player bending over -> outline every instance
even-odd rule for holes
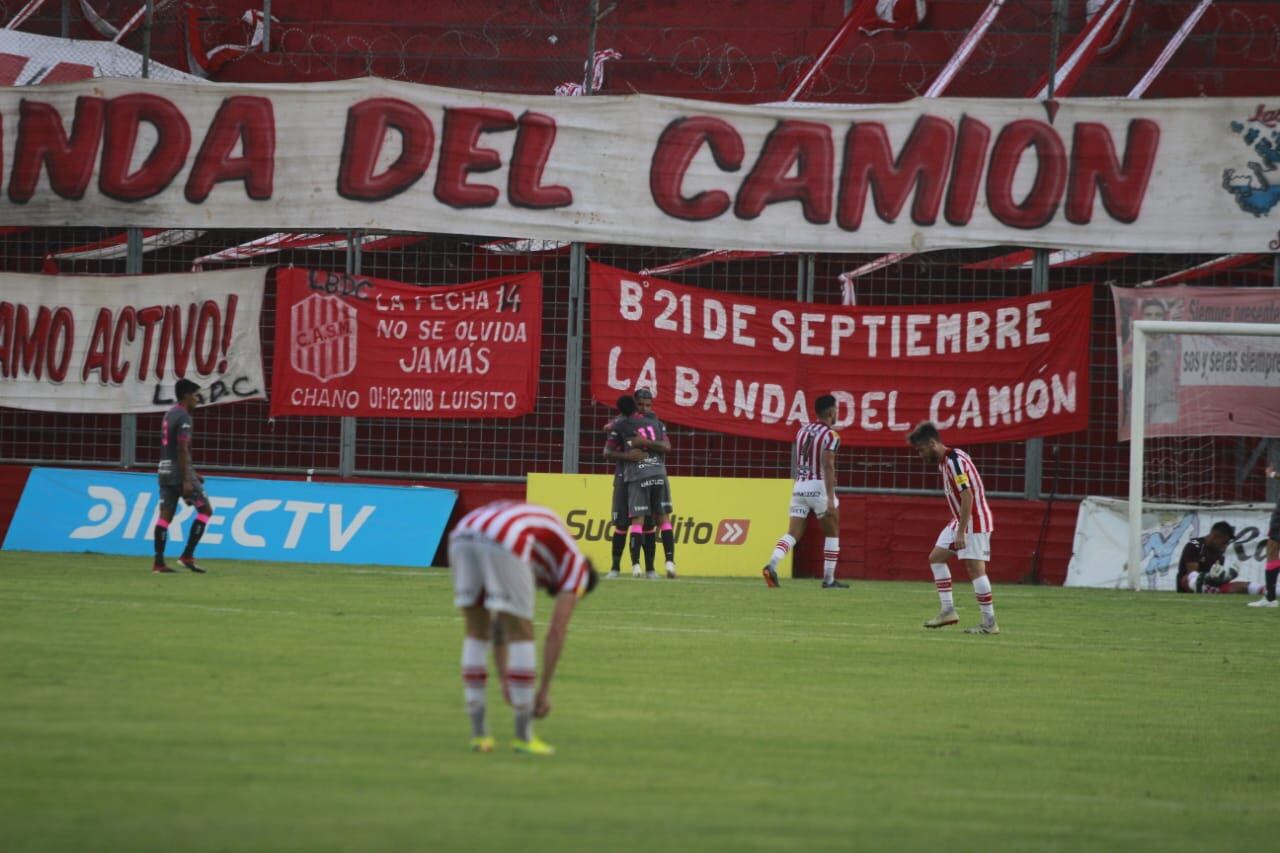
[[[803,536],[810,511],[816,516],[824,533],[824,589],[847,588],[847,584],[834,579],[839,552],[839,529],[838,500],[836,496],[835,455],[841,439],[832,428],[836,415],[836,401],[832,395],[822,395],[814,402],[814,409],[817,420],[801,427],[795,437],[794,454],[796,477],[790,504],[788,531],[778,541],[762,573],[768,587],[779,587],[776,566]]]
[[[951,575],[948,562],[958,556],[966,566],[982,616],[980,624],[964,630],[972,634],[999,634],[994,608],[992,588],[986,573],[986,564],[990,557],[990,540],[994,527],[993,518],[978,471],[967,452],[944,445],[937,428],[931,421],[918,424],[908,436],[908,441],[922,459],[937,466],[942,477],[945,497],[954,518],[941,532],[928,556],[940,601],[940,613],[923,624],[927,628],[939,628],[959,622],[954,606]]]
[[[550,687],[566,638],[568,625],[579,599],[596,587],[597,574],[557,515],[544,507],[502,500],[477,509],[463,517],[450,534],[448,551],[455,592],[455,604],[462,610],[465,626],[461,663],[466,708],[472,724],[472,751],[492,752],[496,744],[486,725],[487,659],[491,637],[500,676],[505,676],[504,691],[515,711],[514,752],[535,755],[552,755],[555,749],[534,735],[532,719],[545,717],[551,712]],[[544,637],[541,682],[535,691],[537,676],[534,619],[535,586],[544,588],[555,600],[550,622]]]

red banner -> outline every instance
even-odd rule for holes
[[[1156,335],[1148,340],[1146,371],[1145,428],[1146,437],[1218,435],[1251,436],[1280,436],[1280,338],[1258,336]],[[1116,312],[1117,369],[1121,392],[1118,396],[1118,441],[1129,441],[1132,380],[1132,323],[1136,320],[1180,320],[1196,322],[1280,323],[1280,296],[1274,287],[1178,287],[1111,288]],[[1220,269],[1236,259],[1230,256],[1182,273],[1182,280],[1205,269]]]
[[[541,275],[524,273],[458,286],[425,287],[359,276],[284,268],[277,273],[276,333],[271,415],[318,415],[447,418],[518,417],[533,410],[536,398],[541,340]]]
[[[852,446],[901,446],[914,423],[930,418],[958,445],[1018,440],[1084,429],[1088,421],[1088,343],[1091,291],[1088,286],[1007,300],[930,306],[848,307],[783,302],[701,290],[593,263],[591,267],[591,385],[594,398],[606,403],[639,386],[651,387],[665,421],[731,434],[791,441],[798,424],[812,420],[812,403],[820,394],[833,393],[838,401],[837,428]]]

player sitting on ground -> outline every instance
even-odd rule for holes
[[[1180,593],[1235,593],[1258,594],[1264,589],[1263,584],[1257,582],[1237,581],[1238,572],[1235,568],[1225,569],[1225,550],[1236,534],[1233,526],[1223,520],[1212,525],[1209,535],[1192,539],[1185,545],[1180,557],[1175,589]]]
[[[768,587],[779,587],[776,566],[803,536],[810,511],[816,515],[824,533],[824,589],[848,588],[847,584],[834,579],[839,552],[839,529],[838,500],[836,496],[835,456],[841,437],[832,429],[836,416],[836,401],[833,395],[822,395],[814,402],[814,409],[817,420],[801,427],[797,433],[794,445],[794,463],[796,478],[790,503],[788,532],[779,539],[762,573]]]

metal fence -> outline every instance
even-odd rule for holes
[[[789,36],[716,6],[674,5],[658,13],[641,6],[549,2],[511,5],[500,21],[478,4],[453,0],[402,23],[319,19],[268,5],[261,50],[245,52],[229,68],[232,79],[325,79],[371,73],[398,79],[548,94],[560,81],[576,79],[595,47],[619,49],[606,92],[634,90],[752,102],[781,98],[812,63],[850,3],[793,0],[769,7],[811,24]],[[519,480],[531,472],[602,471],[600,426],[609,414],[583,382],[589,351],[590,317],[581,317],[586,257],[633,271],[667,263],[692,253],[634,246],[575,247],[572,252],[501,255],[482,250],[485,238],[430,235],[393,251],[361,252],[348,232],[349,251],[292,251],[203,266],[293,264],[433,285],[466,282],[502,272],[537,270],[543,274],[545,299],[539,394],[535,412],[513,421],[270,417],[266,402],[245,402],[202,410],[198,425],[198,460],[204,469],[387,478]],[[1105,283],[1134,286],[1194,266],[1206,257],[1132,254],[1085,266],[1050,267],[1045,251],[1032,264],[1001,270],[965,268],[1010,248],[917,255],[857,279],[860,305],[928,304],[1001,298],[1085,284],[1095,284],[1090,357],[1091,426],[1082,432],[1039,440],[970,447],[991,492],[1014,497],[1124,495],[1127,491],[1127,446],[1116,441],[1118,392],[1112,304]],[[953,51],[982,3],[935,4],[930,32],[860,43],[832,59],[805,97],[815,101],[896,101],[915,93]],[[156,460],[159,416],[56,415],[0,408],[0,462],[149,468]],[[119,228],[28,229],[0,235],[0,271],[112,274],[186,271],[200,258],[266,235],[218,228],[173,246],[145,250],[140,231],[120,250],[63,258],[68,249],[118,238]],[[1185,70],[1173,65],[1150,93],[1223,92],[1275,65],[1280,32],[1265,4],[1217,4],[1188,43]],[[1056,26],[1066,35],[1084,26],[1083,5],[1064,18],[1055,0],[1012,0],[951,93],[1017,97],[1045,71]],[[1153,497],[1193,485],[1200,500],[1261,499],[1260,455],[1280,463],[1280,441],[1218,438],[1165,440],[1151,449]],[[873,259],[868,255],[774,256],[703,266],[666,276],[679,282],[729,293],[821,303],[840,301],[839,274]],[[674,427],[673,473],[680,475],[785,476],[790,472],[787,444]],[[155,3],[154,28],[144,21],[122,42],[173,66],[184,65],[189,36],[211,45],[245,38],[245,24],[214,3]],[[901,492],[935,488],[934,477],[902,450],[854,450],[840,454],[840,481],[850,489]],[[1116,94],[1145,71],[1150,50],[1090,71],[1077,94]],[[1202,286],[1280,285],[1278,256],[1266,256],[1195,281]],[[34,32],[100,38],[63,3],[46,3],[25,26]],[[1133,37],[1144,44],[1163,45],[1178,23],[1151,3]],[[269,287],[261,331],[269,383],[273,357],[274,297]],[[1212,61],[1200,60],[1205,45],[1215,51]]]
[[[590,351],[590,318],[586,316],[579,339],[570,292],[586,294],[585,266],[563,251],[498,254],[482,248],[489,238],[429,235],[389,251],[355,251],[354,234],[344,234],[349,251],[297,250],[204,266],[289,266],[356,272],[428,286],[462,283],[514,271],[537,270],[544,278],[543,334],[538,401],[533,413],[514,420],[459,420],[293,417],[272,419],[262,400],[202,409],[198,421],[198,461],[203,469],[380,478],[518,480],[533,472],[607,472],[600,453],[608,406],[591,399],[586,377]],[[1128,446],[1117,441],[1117,388],[1114,319],[1108,283],[1133,286],[1209,261],[1205,256],[1127,255],[1098,264],[1049,268],[1047,258],[1009,269],[967,269],[976,262],[1016,251],[1007,248],[935,252],[907,259],[856,279],[858,305],[884,306],[998,299],[1085,284],[1095,285],[1090,353],[1090,428],[1037,441],[970,446],[991,493],[1009,496],[1126,495]],[[39,413],[0,408],[0,460],[11,463],[110,466],[148,470],[157,462],[159,415],[117,416]],[[211,230],[190,241],[144,252],[135,231],[133,252],[120,248],[113,257],[66,257],[67,249],[119,238],[119,229],[30,229],[0,236],[0,270],[88,274],[187,272],[198,259],[264,236],[261,232]],[[865,255],[781,255],[695,267],[663,276],[682,283],[732,294],[830,304],[841,301],[839,274],[874,259]],[[1151,476],[1156,498],[1162,481],[1193,482],[1200,500],[1262,500],[1258,456],[1263,439],[1167,439],[1150,455],[1173,474]],[[788,444],[673,426],[673,474],[714,476],[789,476]],[[852,449],[839,455],[840,483],[855,490],[906,492],[935,488],[934,477],[904,449]],[[670,263],[694,252],[613,245],[586,248],[589,259],[633,270]],[[1277,285],[1278,256],[1263,256],[1196,281],[1199,286]],[[268,384],[273,361],[274,294],[269,285],[261,329]]]

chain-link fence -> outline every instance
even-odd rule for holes
[[[392,20],[397,9],[329,6],[318,17],[308,4],[268,3],[228,11],[227,4],[159,1],[150,27],[139,18],[118,42],[148,55],[151,77],[167,74],[156,62],[224,81],[304,81],[373,74],[394,79],[499,91],[549,94],[561,82],[579,80],[590,48],[616,50],[597,91],[607,94],[635,91],[749,102],[782,99],[810,66],[849,9],[845,0],[755,0],[662,6],[601,3],[596,21],[581,2],[441,2],[409,21]],[[269,235],[230,229],[133,234],[133,253],[119,228],[27,229],[0,233],[0,270],[78,274],[162,273],[240,265],[285,265],[354,272],[424,285],[446,285],[529,269],[542,272],[545,298],[539,392],[535,412],[513,421],[271,417],[263,401],[213,407],[200,413],[199,461],[206,469],[373,477],[515,479],[540,471],[607,471],[599,453],[607,407],[591,399],[585,381],[591,318],[578,339],[571,293],[584,293],[583,269],[566,250],[498,254],[484,249],[485,238],[429,235],[384,252],[293,250],[240,258],[210,257]],[[1105,283],[1133,286],[1194,266],[1204,257],[1127,254],[1079,265],[1053,264],[1048,252],[1002,268],[974,264],[1017,251],[1011,247],[916,255],[855,279],[858,304],[887,306],[996,299],[1085,284],[1095,285],[1090,355],[1091,426],[1075,434],[970,448],[992,492],[1006,496],[1126,495],[1128,446],[1116,441],[1118,392],[1112,302]],[[804,95],[809,101],[862,102],[897,100],[919,94],[955,50],[987,0],[931,4],[928,26],[908,34],[855,40],[833,56]],[[1267,4],[1219,2],[1210,10],[1148,95],[1243,94],[1280,58],[1280,15]],[[0,461],[141,467],[154,464],[159,416],[54,415],[0,408]],[[1084,27],[1087,3],[1070,3],[1057,19],[1054,0],[1010,0],[948,91],[951,96],[1020,97],[1046,70],[1053,29],[1065,39]],[[83,52],[7,66],[22,85],[102,74],[142,74],[136,54],[109,62],[101,46],[127,26],[142,3],[34,3],[24,31],[95,40],[29,47],[30,57],[50,49]],[[840,276],[872,256],[777,256],[700,266],[669,274],[671,280],[733,294],[824,303],[840,301]],[[1170,439],[1153,455],[1178,477],[1195,470],[1205,499],[1260,499],[1259,439]],[[1114,95],[1127,91],[1183,19],[1186,2],[1140,3],[1075,92],[1080,95]],[[787,444],[674,427],[673,471],[680,475],[785,476],[790,472]],[[934,489],[934,478],[902,450],[856,450],[840,454],[841,483],[873,492]],[[692,253],[634,246],[593,246],[589,258],[634,271],[669,263]],[[1280,284],[1276,256],[1264,256],[1195,280],[1201,286]],[[269,383],[274,354],[274,295],[269,286],[261,331]],[[5,21],[29,4],[0,2]],[[784,32],[772,24],[781,18],[798,23]]]
[[[600,453],[608,406],[589,397],[590,317],[586,318],[578,371],[569,371],[571,275],[575,274],[567,248],[515,253],[489,251],[490,238],[425,235],[387,251],[320,251],[296,249],[237,260],[212,261],[208,257],[268,236],[260,232],[214,229],[175,245],[160,245],[148,234],[137,267],[142,273],[167,273],[232,266],[296,266],[366,274],[425,286],[457,284],[511,272],[538,271],[544,276],[543,335],[538,399],[534,412],[515,420],[446,420],[395,418],[269,417],[267,402],[253,401],[202,409],[199,421],[199,459],[203,469],[392,478],[520,480],[529,473],[564,471],[565,446],[576,446],[579,472],[607,472]],[[1133,286],[1193,267],[1209,259],[1203,256],[1142,255],[1098,256],[1100,262],[1071,266],[1042,251],[1038,270],[1033,253],[1006,248],[935,252],[911,257],[854,280],[858,305],[886,306],[1000,299],[1086,284],[1094,285],[1090,365],[1090,427],[1084,431],[1032,441],[969,446],[992,493],[1014,496],[1126,495],[1129,445],[1117,441],[1117,375],[1113,309],[1108,284]],[[38,413],[0,408],[0,459],[10,462],[121,466],[148,469],[156,462],[159,415],[119,416]],[[841,302],[840,274],[874,259],[864,255],[779,255],[692,267],[665,275],[674,281],[731,294],[831,304]],[[130,269],[122,231],[77,228],[25,230],[0,236],[0,269],[13,272],[56,271],[68,274],[121,274]],[[673,472],[678,475],[733,476],[789,476],[788,444],[673,426]],[[1192,470],[1203,500],[1262,500],[1263,482],[1244,473],[1262,439],[1166,439],[1154,457],[1177,460],[1177,476]],[[847,488],[874,491],[933,490],[935,478],[903,449],[854,449],[840,455],[840,482]],[[695,253],[632,246],[592,246],[588,258],[634,271],[666,264]],[[1277,259],[1267,254],[1196,280],[1202,286],[1277,285]],[[274,297],[269,278],[261,331],[268,383],[274,358]],[[357,234],[334,234],[354,249]],[[565,409],[580,400],[575,417]],[[568,376],[583,377],[572,388]]]

